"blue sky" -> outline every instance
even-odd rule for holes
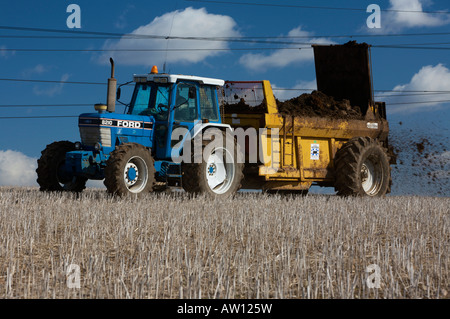
[[[109,73],[109,57],[113,56],[116,62],[116,77],[119,83],[130,81],[133,73],[148,73],[154,63],[161,71],[166,61],[166,72],[213,77],[229,80],[270,80],[274,88],[309,89],[315,86],[314,63],[309,43],[344,43],[350,40],[372,44],[372,59],[374,86],[378,100],[388,101],[388,113],[392,122],[398,122],[404,117],[419,119],[424,117],[437,119],[442,127],[448,127],[450,122],[449,103],[432,101],[449,101],[450,95],[444,92],[432,93],[418,91],[450,91],[450,61],[449,50],[436,48],[450,48],[450,14],[435,13],[450,10],[448,1],[413,0],[351,1],[316,0],[292,1],[243,0],[238,4],[177,0],[155,1],[83,1],[18,0],[1,3],[0,26],[63,30],[71,33],[55,33],[5,29],[0,29],[0,78],[57,81],[106,83]],[[77,122],[75,118],[44,118],[0,119],[0,185],[34,185],[35,161],[48,143],[60,140],[79,141]],[[0,80],[0,117],[71,116],[92,111],[95,103],[106,101],[106,85],[7,81]],[[233,38],[239,41],[216,41],[113,38],[96,38],[80,32],[94,32],[185,37]],[[377,4],[382,8],[380,29],[368,29],[366,22],[370,14],[364,11],[369,4]],[[68,29],[66,22],[70,14],[66,12],[68,4],[78,4],[81,10],[81,29]],[[101,51],[56,51],[50,52],[20,51],[24,49],[107,50],[144,49],[150,48],[162,51]],[[281,99],[299,95],[305,91],[278,90],[274,93]],[[405,49],[376,47],[384,45],[414,45],[434,49]],[[360,9],[350,10],[303,8],[298,6],[311,6]],[[401,96],[391,97],[392,92],[384,93],[379,90],[397,90]],[[132,90],[125,89],[121,99],[127,101]],[[296,42],[292,44],[264,43],[269,36],[272,42]],[[203,49],[195,51],[164,51],[168,49]],[[63,106],[68,104],[89,104],[92,106]],[[8,105],[30,105],[27,107],[5,107]],[[415,13],[406,11],[424,11],[428,13]],[[448,129],[443,137],[448,141]],[[398,36],[406,34],[418,34],[414,36]],[[250,37],[258,43],[248,41]],[[355,37],[334,37],[340,35]],[[80,35],[85,38],[73,38]]]

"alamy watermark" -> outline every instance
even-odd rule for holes
[[[81,9],[79,5],[75,4],[71,4],[67,6],[66,12],[71,14],[67,18],[66,23],[67,27],[71,29],[76,28],[81,28]],[[367,27],[371,29],[377,28],[381,28],[381,9],[379,5],[375,4],[370,4],[367,8],[366,12],[370,14],[366,21]]]
[[[173,130],[171,137],[172,148],[171,157],[173,162],[178,163],[202,163],[202,161],[208,162],[212,154],[214,154],[214,160],[223,163],[229,162],[244,163],[261,163],[273,167],[274,164],[279,163],[280,154],[273,149],[278,147],[279,139],[279,129],[275,129],[259,128],[257,131],[254,127],[230,129],[229,127],[220,128],[216,127],[205,127],[201,124],[197,124],[192,131],[185,127],[179,127]]]
[[[366,272],[371,274],[367,277],[366,282],[368,288],[374,288],[378,289],[381,288],[381,271],[380,267],[376,264],[372,264],[366,267]]]
[[[67,13],[71,13],[67,18],[66,23],[67,27],[71,29],[76,28],[81,28],[81,9],[79,5],[75,4],[70,4],[69,6],[68,4],[66,11]]]
[[[367,19],[366,22],[368,28],[373,29],[378,28],[376,29],[381,28],[381,9],[379,5],[375,4],[370,4],[367,8],[366,13],[371,13]]]
[[[79,289],[80,287],[81,274],[80,270],[80,266],[76,264],[70,264],[67,269],[66,272],[67,281],[66,282],[68,288],[70,289],[75,288]]]

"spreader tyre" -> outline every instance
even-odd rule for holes
[[[347,196],[382,196],[390,191],[391,179],[390,173],[389,158],[386,151],[377,140],[367,137],[358,137],[350,140],[340,149],[337,151],[334,162],[335,166],[335,189],[338,195]]]

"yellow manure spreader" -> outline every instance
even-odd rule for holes
[[[317,86],[317,91],[282,102],[276,100],[269,81],[227,81],[223,87],[221,104],[224,123],[230,124],[236,132],[258,132],[258,141],[252,141],[249,133],[245,145],[245,163],[242,189],[262,189],[268,192],[289,192],[306,193],[312,185],[335,188],[337,194],[346,196],[355,195],[382,196],[390,191],[391,183],[390,164],[396,162],[388,143],[389,126],[386,117],[386,108],[384,102],[374,102],[371,70],[370,45],[350,42],[344,45],[314,46]]]

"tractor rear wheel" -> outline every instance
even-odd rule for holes
[[[334,160],[335,174],[335,189],[338,195],[345,196],[384,196],[390,189],[391,181],[389,159],[386,151],[378,141],[368,137],[358,137],[350,140],[337,152]]]
[[[80,192],[85,189],[87,179],[79,176],[64,176],[63,173],[64,164],[65,164],[66,153],[75,150],[75,144],[69,141],[59,141],[49,144],[41,153],[41,157],[37,160],[38,165],[36,172],[38,177],[37,181],[40,186],[40,191],[65,191]]]
[[[182,163],[182,170],[183,174],[182,185],[183,189],[189,193],[198,194],[204,194],[216,197],[227,197],[233,195],[240,189],[243,176],[244,163],[238,163],[238,156],[239,148],[234,138],[230,135],[223,133],[221,139],[209,141],[203,141],[202,154],[202,158],[201,163],[195,163],[193,154],[191,163]],[[233,149],[228,149],[226,145],[227,138],[233,139]]]
[[[104,183],[109,193],[121,196],[135,194],[137,195],[146,194],[152,191],[155,180],[155,174],[154,161],[149,150],[145,146],[135,143],[128,143],[117,146],[111,154],[106,164],[104,172],[105,178]]]

